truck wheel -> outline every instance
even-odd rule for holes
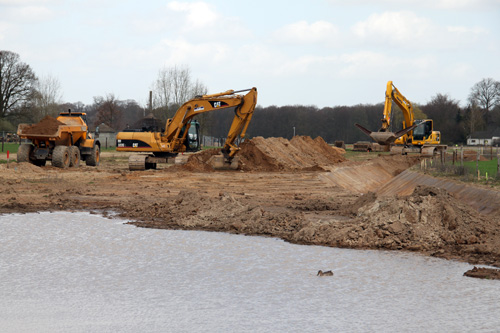
[[[54,148],[52,155],[52,165],[56,167],[62,168],[66,168],[69,167],[70,163],[70,155],[69,150],[67,146],[59,145]]]
[[[76,146],[72,146],[69,148],[70,160],[70,167],[77,167],[79,166],[81,157],[80,156],[80,149]]]
[[[30,164],[30,156],[34,148],[33,145],[29,144],[21,144],[18,149],[17,156],[17,162],[29,162]]]
[[[91,166],[98,166],[100,161],[100,152],[99,145],[96,144],[92,150],[91,151],[90,155],[87,156],[86,161],[86,165]]]

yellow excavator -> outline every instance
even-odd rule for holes
[[[236,144],[236,138],[244,137],[254,111],[257,101],[257,90],[255,87],[250,89],[236,91],[230,90],[216,94],[197,96],[183,104],[176,112],[174,116],[167,120],[164,132],[152,131],[125,131],[117,133],[117,151],[147,153],[129,156],[129,170],[138,170],[155,169],[158,163],[167,163],[180,152],[199,150],[199,124],[192,120],[196,115],[222,109],[234,109],[234,117],[226,139],[220,155],[213,156],[209,162],[214,169],[237,169],[239,159],[235,156],[240,148]],[[236,94],[247,91],[245,95]]]
[[[392,81],[388,81],[386,91],[384,110],[381,128],[376,132],[371,131],[358,124],[355,124],[359,129],[375,141],[381,145],[391,145],[391,154],[397,154],[418,153],[424,156],[431,156],[446,150],[448,146],[440,144],[441,135],[439,131],[433,131],[433,122],[431,119],[419,120],[414,119],[414,110],[410,101],[404,96],[399,91],[394,85]],[[392,108],[392,101],[401,109],[404,119],[403,124],[403,129],[397,132],[390,131]]]

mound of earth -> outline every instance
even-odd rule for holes
[[[27,126],[22,129],[22,134],[30,134],[51,135],[57,132],[59,126],[65,124],[48,115],[42,119],[39,123],[32,125]]]
[[[343,149],[329,146],[320,136],[313,140],[308,136],[295,136],[291,141],[283,138],[270,138],[256,137],[249,141],[242,144],[240,153],[241,169],[245,171],[291,171],[298,170],[302,171],[311,170],[325,170],[321,167],[342,162],[346,160],[343,155],[345,152]]]
[[[354,201],[346,201],[337,207],[331,204],[326,208],[332,212],[325,211],[325,218],[318,221],[311,221],[300,231],[294,235],[292,241],[299,243],[313,243],[338,247],[359,248],[375,248],[417,251],[441,257],[452,258],[466,257],[477,258],[488,256],[491,260],[488,264],[500,262],[500,249],[490,244],[497,244],[500,227],[492,218],[482,215],[478,211],[454,198],[445,190],[424,186],[418,186],[411,195],[403,197],[379,197],[374,193],[364,194]]]
[[[477,151],[473,150],[464,150],[463,153],[463,157],[464,161],[476,161],[477,159]],[[489,159],[484,156],[485,155],[480,154],[479,160],[482,161],[488,161]],[[460,160],[460,151],[458,157]]]
[[[326,170],[322,167],[346,161],[344,157],[345,150],[335,147],[331,147],[320,137],[313,139],[307,136],[297,136],[290,140],[282,138],[269,138],[257,137],[243,142],[240,146],[240,150],[237,155],[240,160],[239,169],[245,171],[262,171],[266,172],[279,171],[307,171]],[[199,171],[204,172],[213,170],[207,163],[211,156],[219,153],[218,149],[213,149],[194,154],[190,157],[185,165],[179,167],[189,171]]]
[[[446,190],[425,186],[418,186],[410,196],[404,197],[388,197],[378,198],[372,193],[362,196],[352,206],[352,213],[364,221],[357,232],[350,232],[344,240],[348,244],[353,245],[357,243],[361,245],[375,242],[378,247],[393,249],[401,248],[412,250],[434,250],[446,247],[453,247],[459,245],[480,245],[487,233],[485,226],[485,217],[480,215],[477,211],[454,198]]]
[[[43,170],[39,167],[27,162],[23,162],[19,163],[14,162],[12,163],[4,164],[0,164],[0,170],[7,170],[7,169],[15,172],[32,173],[39,173]]]
[[[153,228],[168,229],[212,230],[257,235],[263,235],[281,233],[285,234],[298,230],[301,223],[299,218],[288,212],[277,209],[272,212],[263,210],[259,205],[251,204],[245,204],[230,194],[221,192],[218,196],[209,196],[194,190],[184,190],[168,202],[160,201],[147,205],[136,207],[125,215],[127,219],[131,217],[142,222],[129,222],[138,226]]]

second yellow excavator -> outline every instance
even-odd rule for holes
[[[157,163],[167,163],[171,157],[190,150],[195,146],[199,145],[199,125],[191,120],[195,115],[222,109],[234,109],[234,117],[226,139],[220,155],[213,156],[209,162],[214,169],[237,169],[239,160],[235,156],[240,148],[236,144],[236,138],[244,137],[254,111],[257,101],[257,89],[255,88],[237,91],[231,90],[215,94],[198,96],[186,102],[178,109],[173,117],[167,120],[164,132],[149,131],[145,132],[130,132],[126,131],[117,133],[117,151],[147,153],[129,156],[129,170],[136,170],[155,169]],[[241,92],[248,92],[244,95],[237,95]]]
[[[447,146],[440,144],[441,135],[439,131],[433,131],[433,122],[431,119],[419,120],[415,120],[414,110],[410,101],[404,96],[399,91],[394,85],[392,81],[388,81],[387,85],[382,123],[381,128],[376,132],[371,131],[358,124],[355,124],[358,128],[380,145],[391,145],[391,153],[396,154],[419,153],[423,156],[430,156],[446,150]],[[403,129],[397,132],[391,132],[389,129],[391,124],[392,106],[392,101],[401,109],[404,118],[403,125]]]

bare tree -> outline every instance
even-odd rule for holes
[[[37,78],[30,66],[28,64],[21,62],[18,54],[10,51],[0,51],[0,119],[4,118],[16,108],[29,100],[32,95]]]
[[[469,102],[481,108],[487,112],[491,111],[496,105],[500,105],[500,82],[496,81],[491,78],[486,78],[475,84],[471,89],[469,96]]]
[[[122,112],[118,102],[113,94],[109,94],[105,97],[94,97],[94,103],[96,106],[97,111],[95,120],[94,125],[98,126],[103,123],[115,129],[123,128],[122,121],[120,116]]]
[[[34,95],[34,106],[38,114],[38,120],[48,115],[52,116],[56,116],[58,113],[60,108],[59,105],[61,101],[62,96],[60,92],[60,84],[58,79],[49,75],[48,75],[38,80],[37,84],[35,86],[36,91]]]
[[[208,88],[202,82],[197,79],[195,83],[193,84],[191,88],[190,97],[188,98],[193,98],[197,96],[204,95],[206,95],[208,92]]]
[[[485,126],[484,118],[480,108],[475,103],[471,103],[467,108],[465,114],[465,127],[466,133],[470,135],[476,131],[483,130]]]
[[[207,88],[198,80],[194,83],[192,83],[190,70],[187,66],[182,67],[174,66],[175,67],[163,68],[159,71],[157,79],[153,84],[153,109],[159,111],[164,115],[159,118],[165,119],[173,116],[178,107],[188,100],[199,94],[206,94]]]

